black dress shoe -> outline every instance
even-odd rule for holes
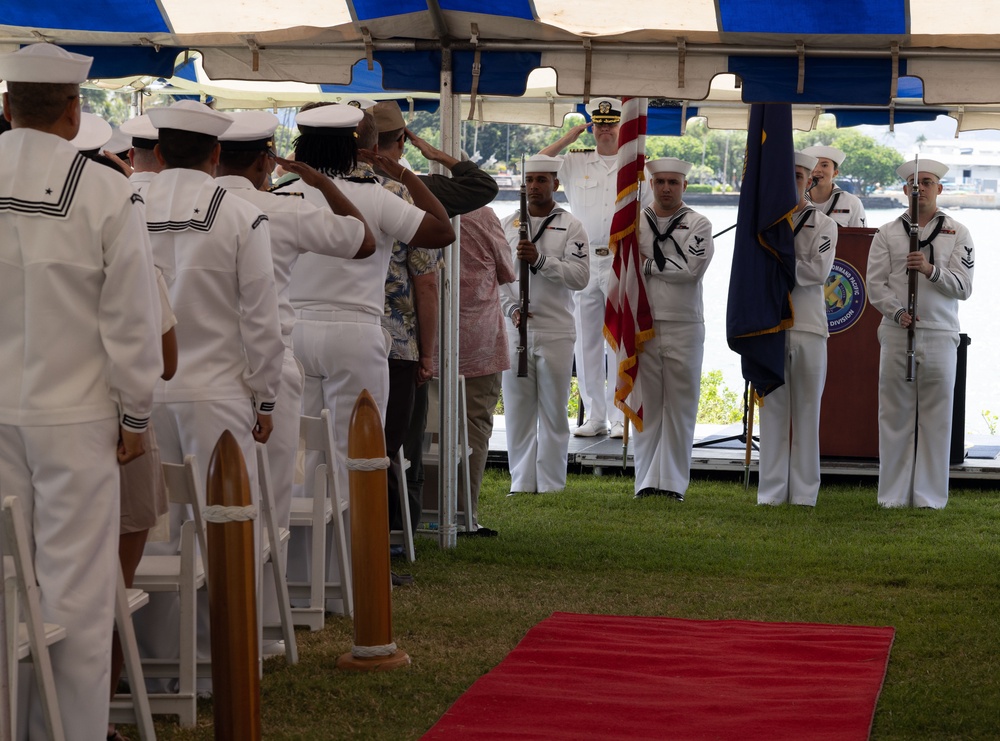
[[[414,577],[410,574],[398,574],[394,572],[391,572],[391,580],[392,586],[408,586],[414,584]]]
[[[635,494],[635,499],[641,499],[657,495],[661,492],[652,487],[648,487],[640,490]]]
[[[487,527],[479,526],[474,534],[479,537],[498,537],[498,531]]]
[[[680,502],[684,502],[684,495],[680,493],[672,491],[666,490],[657,490],[657,495],[668,497]]]

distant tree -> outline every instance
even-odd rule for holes
[[[279,156],[286,157],[290,155],[294,150],[293,142],[297,136],[297,130],[289,128],[283,125],[279,125],[272,137],[274,143],[275,149]]]
[[[116,127],[130,117],[130,100],[128,95],[98,89],[82,88],[81,93],[83,100],[83,110],[101,117]]]
[[[904,161],[903,156],[894,148],[879,144],[872,138],[850,130],[840,131],[834,145],[845,152],[846,158],[841,170],[841,176],[855,178],[862,194],[869,194],[881,184],[896,182],[898,178],[895,171]]]
[[[837,129],[833,118],[824,116],[816,130],[805,132],[797,132],[794,136],[795,148],[800,149],[816,145],[833,146],[844,151],[846,158],[840,169],[840,177],[855,179],[862,194],[870,194],[878,185],[896,181],[895,169],[903,162],[903,158],[894,148],[879,144],[875,139],[850,129]]]

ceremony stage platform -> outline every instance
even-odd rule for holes
[[[702,472],[709,472],[713,475],[743,476],[746,446],[738,440],[726,440],[742,434],[742,423],[728,425],[697,425],[695,436],[695,446],[692,452],[692,474],[696,476]],[[622,440],[601,436],[586,438],[571,436],[568,459],[570,470],[598,475],[622,471]],[[966,454],[964,461],[950,468],[950,480],[1000,481],[1000,439],[987,435],[967,435],[965,440]],[[821,463],[821,474],[878,478],[878,459],[842,458],[822,458]],[[488,465],[507,467],[507,450],[504,417],[496,414],[489,448]],[[633,470],[633,448],[630,440],[626,469]],[[751,471],[757,473],[757,450],[752,450]],[[576,425],[571,421],[571,430]]]

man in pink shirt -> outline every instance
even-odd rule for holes
[[[465,376],[467,400],[467,418],[469,442],[472,452],[469,465],[474,530],[459,535],[497,536],[496,530],[478,524],[478,497],[486,461],[493,424],[493,415],[501,389],[501,373],[511,367],[504,318],[501,311],[498,286],[516,280],[511,253],[499,220],[491,208],[483,207],[461,216],[460,237],[461,260],[459,342],[459,373]]]

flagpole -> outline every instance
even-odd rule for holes
[[[627,468],[628,445],[630,424],[630,420],[627,416],[624,418],[623,429],[622,462],[623,470]]]
[[[634,221],[635,237],[636,245],[639,241],[639,233],[641,221],[640,216],[642,197],[642,181],[640,178],[637,183],[635,202],[635,217]],[[627,468],[628,448],[630,425],[630,419],[628,415],[624,415],[622,445],[622,463],[623,471]]]
[[[747,431],[746,438],[744,481],[744,487],[746,491],[749,487],[751,455],[753,435],[754,415],[755,393],[753,385],[748,385],[747,410],[747,423],[746,427]]]

